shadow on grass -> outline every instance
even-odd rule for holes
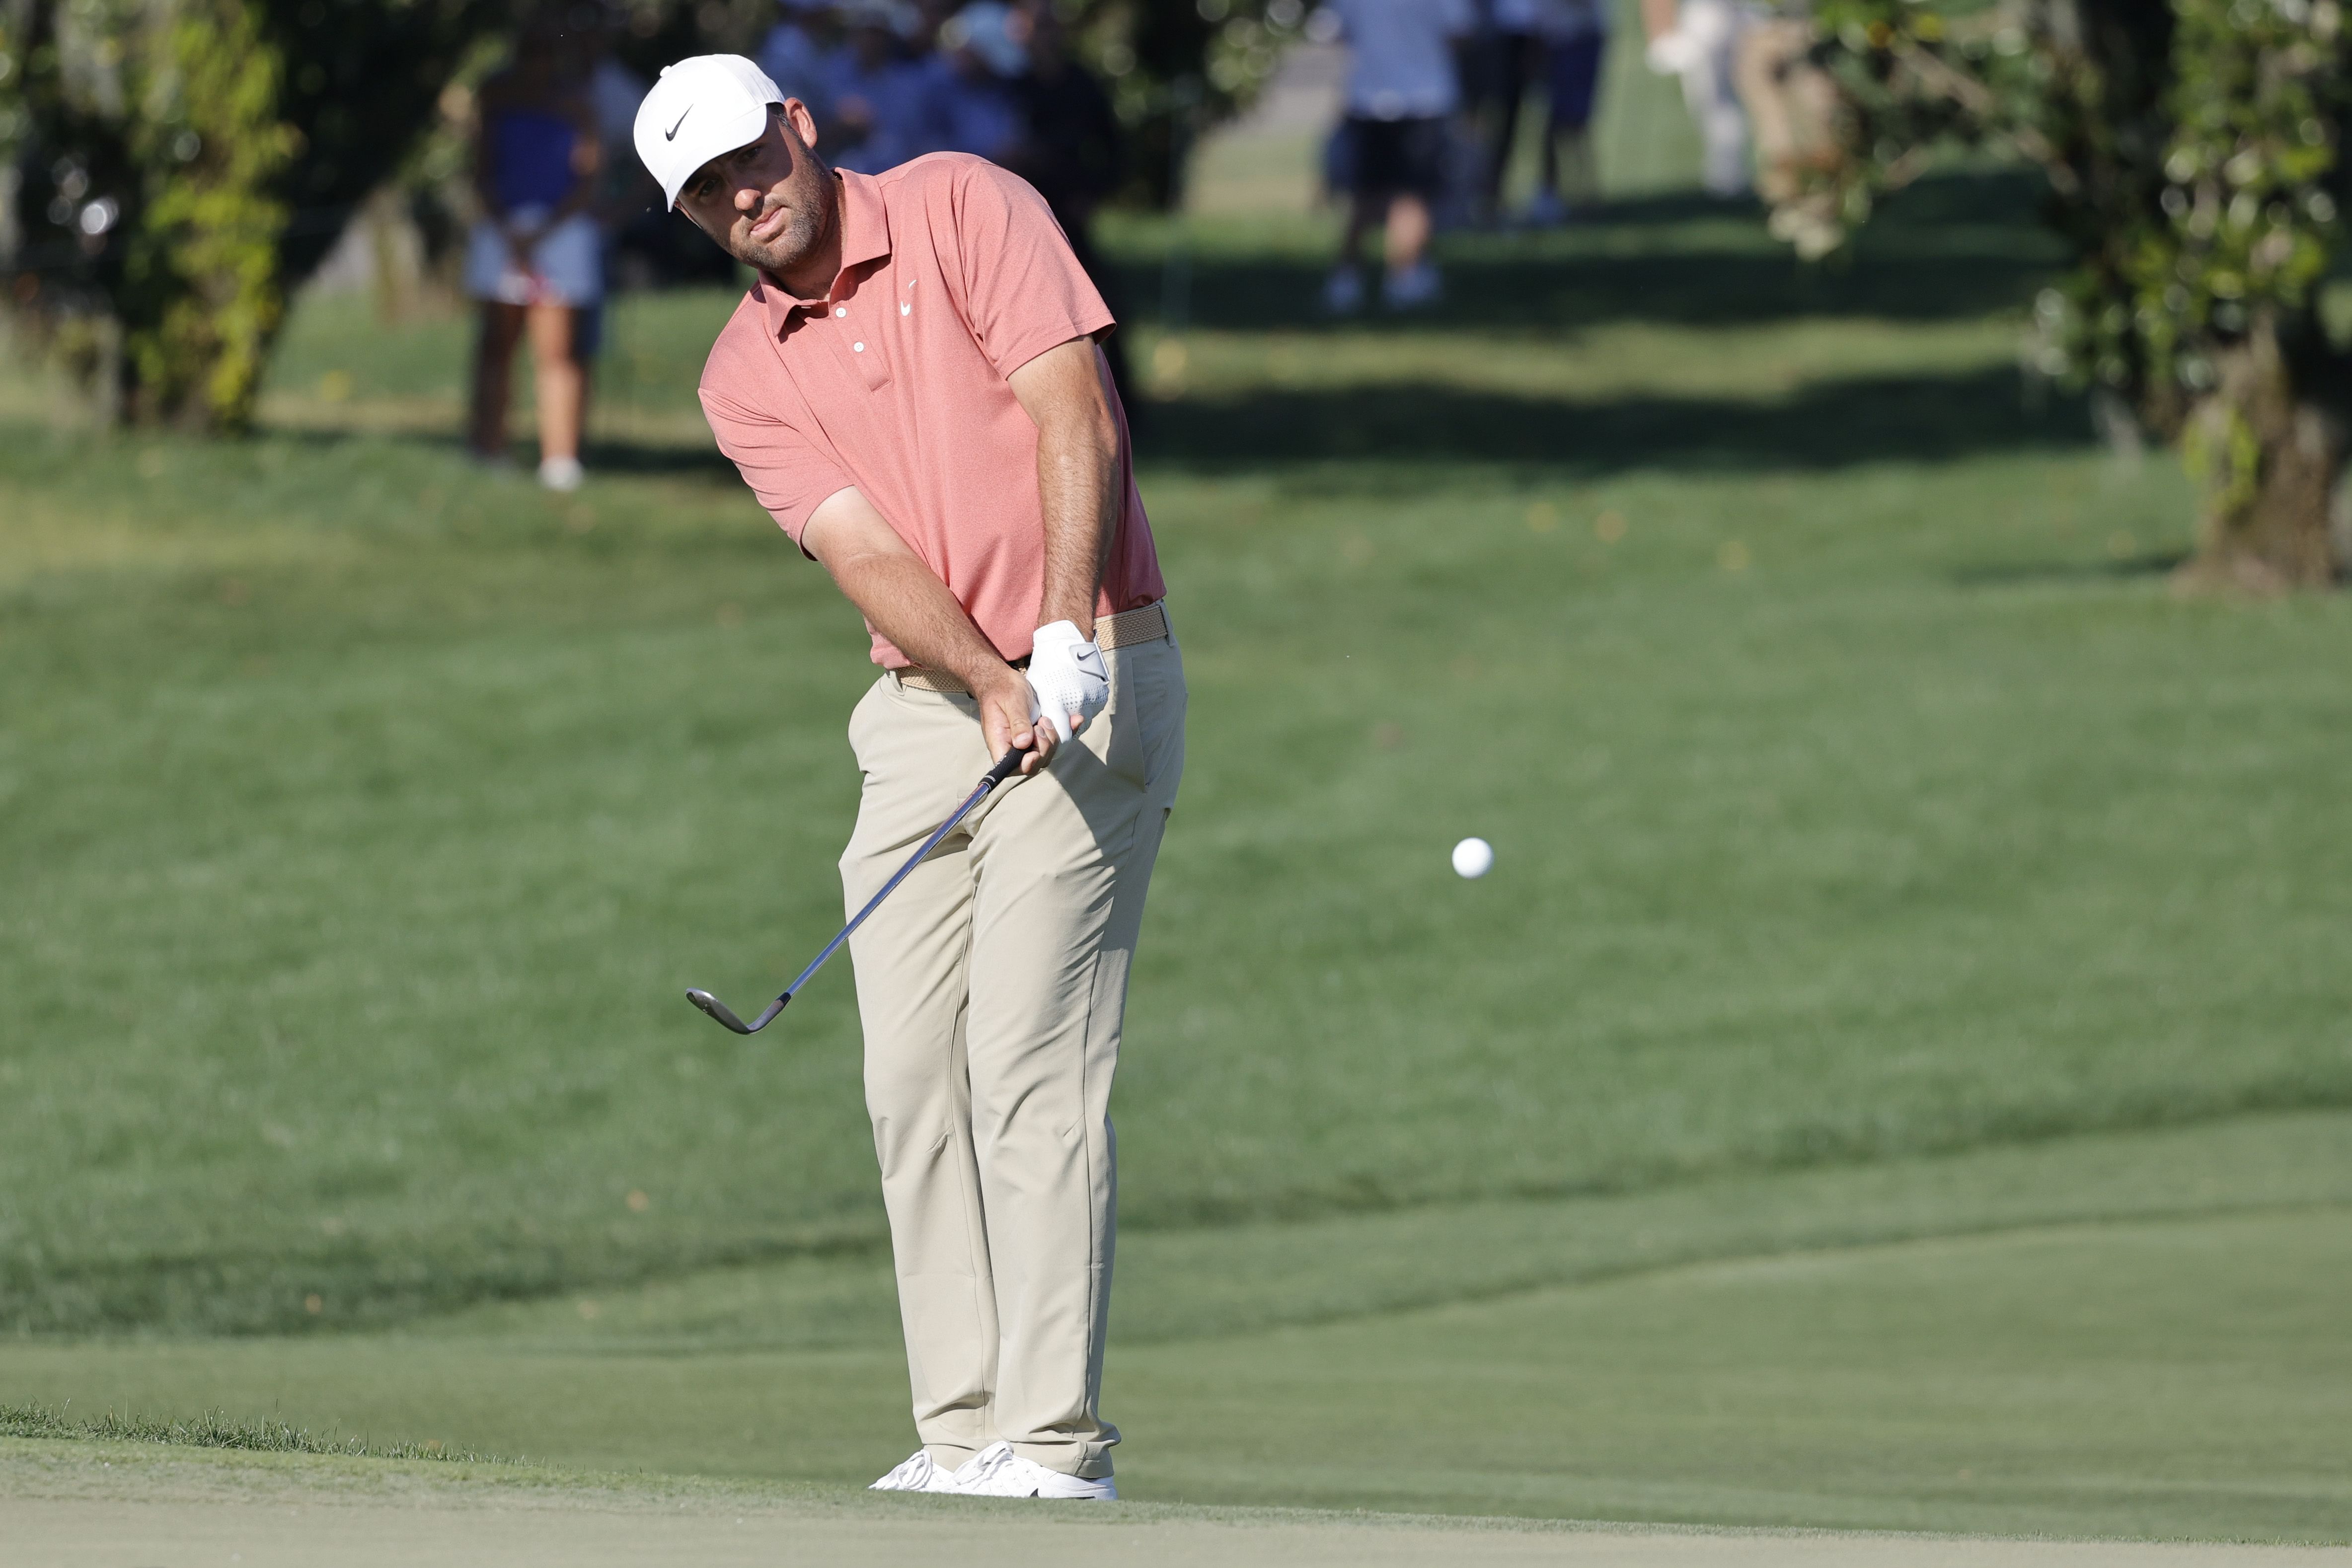
[[[2094,440],[2080,401],[2047,393],[2030,403],[2015,371],[1996,367],[1957,375],[1864,377],[1812,382],[1790,396],[1772,400],[1637,395],[1580,400],[1416,382],[1302,389],[1261,388],[1224,398],[1192,397],[1137,406],[1137,449],[1145,462],[1210,470],[1375,460],[1391,476],[1397,465],[1511,464],[1591,474],[1659,467],[1689,470],[1823,470],[1882,460],[1939,461],[1999,450],[2073,448]],[[730,489],[741,483],[731,462],[709,444],[605,438],[592,443],[583,456],[592,475],[695,480]],[[322,450],[355,442],[393,442],[458,458],[462,445],[452,434],[310,429],[272,431],[272,437]],[[528,482],[536,451],[519,439],[513,450],[515,480]]]
[[[1906,193],[1859,235],[1852,254],[1818,264],[1804,263],[1765,233],[1759,208],[1685,196],[1615,204],[1576,228],[1527,235],[1462,235],[1445,243],[1446,302],[1401,319],[1371,312],[1343,323],[1350,329],[1406,333],[1480,329],[1560,330],[1625,319],[1702,326],[1837,317],[1921,321],[1969,319],[2022,306],[2062,262],[2052,240],[2032,219],[2032,183],[2011,178],[1948,179]],[[1209,255],[1193,260],[1188,299],[1191,324],[1206,329],[1321,330],[1334,324],[1319,311],[1326,262],[1296,255],[1255,257]],[[1157,320],[1163,297],[1159,266],[1131,261],[1120,270],[1124,297],[1134,320]]]
[[[1784,398],[1768,400],[1640,395],[1580,400],[1415,382],[1305,389],[1260,388],[1223,398],[1193,397],[1138,406],[1137,451],[1142,461],[1209,471],[1293,465],[1376,461],[1392,477],[1398,465],[1512,464],[1584,474],[1667,468],[1688,471],[1832,469],[1874,461],[1942,461],[1992,451],[2074,449],[2094,440],[2080,401],[2049,393],[2030,402],[2015,371],[1997,367],[1955,375],[1865,377],[1816,382]],[[741,483],[731,462],[709,445],[606,438],[591,444],[584,458],[593,475],[688,479],[730,489]],[[316,429],[278,433],[283,438],[319,447],[386,439],[457,455],[458,441],[445,434],[345,433]],[[515,476],[527,481],[535,454],[518,441]]]
[[[1992,168],[1934,174],[1879,198],[1864,235],[1993,226],[2016,230],[2022,235],[2044,235],[2039,211],[2049,189],[2042,175],[2028,170]],[[1767,210],[1752,197],[1719,198],[1696,189],[1665,191],[1607,201],[1592,220],[1603,224],[1670,224],[1730,217],[1762,225]]]
[[[1683,253],[1625,256],[1454,257],[1445,264],[1447,300],[1435,309],[1397,319],[1371,312],[1337,323],[1319,311],[1326,270],[1321,266],[1274,259],[1204,262],[1195,265],[1190,311],[1192,325],[1213,329],[1321,331],[1336,327],[1403,334],[1465,329],[1564,330],[1605,322],[1636,320],[1689,326],[1738,325],[1784,319],[1840,317],[1916,321],[1973,319],[2025,304],[2053,268],[2040,257],[1950,254],[1862,262],[1845,268],[1807,266],[1788,256]],[[1156,272],[1129,268],[1124,279],[1126,298],[1139,320],[1156,319],[1161,289]]]
[[[734,465],[709,443],[638,441],[626,438],[590,437],[581,455],[590,474],[699,477],[733,486],[741,483]],[[461,461],[471,455],[461,434],[448,431],[379,430],[358,426],[345,428],[309,425],[267,427],[264,432],[271,440],[328,451],[346,444],[381,442],[413,447]],[[539,457],[536,440],[520,433],[509,440],[508,453],[512,467],[505,471],[519,481],[530,479]]]
[[[611,438],[591,440],[583,455],[587,466],[593,473],[653,476],[691,476],[740,485],[741,479],[733,463],[714,445],[639,442]]]
[[[2190,559],[2187,551],[2168,550],[2105,560],[1995,563],[1959,568],[1949,573],[1953,585],[1966,589],[1992,589],[2045,584],[2070,585],[2112,580],[2125,580],[2171,576]]]
[[[2028,408],[2016,371],[1999,368],[1957,376],[1861,378],[1819,382],[1778,402],[1633,395],[1590,402],[1537,398],[1429,384],[1260,392],[1223,400],[1185,400],[1154,405],[1139,451],[1148,459],[1208,470],[1286,462],[1371,459],[1394,463],[1502,462],[1596,474],[1642,468],[1725,470],[1826,469],[1884,460],[1944,461],[1987,451],[2077,448],[2092,440],[2087,417],[2074,400],[2053,397]]]

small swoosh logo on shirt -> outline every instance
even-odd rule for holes
[[[691,104],[687,110],[681,113],[677,121],[665,132],[665,141],[674,141],[678,129],[682,125],[684,119],[689,116],[691,112]]]

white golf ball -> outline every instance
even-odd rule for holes
[[[1490,844],[1481,838],[1470,837],[1457,842],[1452,852],[1452,866],[1457,873],[1466,879],[1475,879],[1486,873],[1493,864],[1494,852]]]

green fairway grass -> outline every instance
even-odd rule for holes
[[[1139,1488],[1218,1500],[1295,1500],[1548,1514],[2340,1537],[2344,1503],[2282,1449],[2237,1441],[2251,1400],[2346,1389],[2316,1328],[2240,1334],[2240,1284],[2305,1302],[2346,1282],[2321,1210],[2266,1219],[2185,1200],[2128,1231],[2007,1231],[2117,1218],[2095,1204],[1848,1226],[1844,1187],[1787,1225],[1806,1247],[2005,1232],[1773,1271],[1642,1275],[1566,1263],[1634,1205],[2117,1134],[2352,1106],[2344,681],[2352,613],[2327,597],[2255,606],[2176,599],[2162,574],[2189,541],[2188,486],[2166,460],[2130,467],[2092,444],[2080,404],[2017,379],[2018,311],[2049,255],[2005,184],[1953,181],[1899,202],[1844,271],[1801,270],[1743,213],[1660,196],[1563,234],[1455,240],[1443,311],[1331,327],[1310,315],[1328,230],[1307,221],[1196,222],[1189,326],[1135,321],[1144,482],[1193,694],[1190,766],[1139,959],[1120,1089],[1123,1345],[1112,1363]],[[847,976],[832,974],[756,1041],[723,1034],[682,1000],[688,983],[756,1001],[831,935],[856,779],[840,728],[869,674],[856,619],[709,450],[691,385],[728,298],[706,291],[616,305],[587,489],[569,498],[467,465],[456,448],[460,323],[381,328],[348,299],[303,306],[251,442],[78,434],[25,374],[0,389],[0,1398],[344,1422],[588,1463],[857,1479],[908,1447]],[[2143,1313],[2108,1360],[2062,1322],[2008,1342],[1986,1327],[2037,1280],[2063,1301],[2118,1293]],[[1889,1325],[1843,1385],[1789,1334],[1849,1292]],[[1496,1394],[1448,1358],[1486,1343],[1506,1378],[1537,1343],[1617,1345],[1614,1372],[1555,1361]],[[1652,1255],[1696,1261],[1785,1250],[1675,1209]],[[1969,1287],[1953,1375],[1927,1378],[1916,1304]],[[1111,234],[1133,298],[1156,298],[1160,225]],[[1454,878],[1446,851],[1475,832],[1498,852],[1484,881]],[[782,1427],[796,1407],[851,1438],[816,1447]],[[2197,1362],[2167,1385],[2132,1343]],[[2319,1412],[2279,1428],[2343,1446]],[[1286,1375],[1331,1384],[1304,1416]],[[1720,1431],[1675,1425],[1720,1394]],[[1636,1330],[1686,1324],[1686,1355]],[[1549,1431],[1530,1479],[1509,1457]]]
[[[2303,1113],[1586,1199],[1489,1202],[1323,1221],[1137,1235],[1126,1249],[1106,1408],[1129,1432],[1119,1479],[1129,1499],[1559,1518],[2261,1540],[2352,1540],[2352,1488],[2338,1459],[2352,1438],[2352,1352],[2340,1329],[2352,1273],[2352,1115]],[[277,1339],[0,1343],[0,1385],[70,1414],[157,1408],[256,1412],[304,1429],[305,1443],[525,1456],[550,1469],[862,1482],[904,1455],[905,1392],[886,1266],[845,1257],[689,1275],[635,1290],[480,1310],[392,1332]]]
[[[306,1568],[317,1563],[389,1568],[419,1561],[561,1568],[674,1560],[745,1568],[851,1562],[885,1568],[925,1568],[945,1557],[992,1568],[1072,1555],[1153,1568],[1276,1563],[1303,1568],[1574,1563],[1598,1568],[1811,1568],[1846,1563],[1880,1568],[2338,1568],[2352,1553],[2309,1547],[2141,1542],[1619,1526],[1388,1513],[1118,1501],[1056,1511],[1018,1502],[870,1494],[815,1484],[764,1483],[351,1458],[151,1449],[125,1444],[0,1441],[0,1519],[25,1561],[69,1564],[167,1560],[242,1563],[248,1568]]]

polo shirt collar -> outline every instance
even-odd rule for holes
[[[803,299],[792,294],[781,280],[762,271],[751,289],[764,306],[772,331],[780,335],[789,325],[794,311],[824,309],[842,278],[856,268],[891,254],[887,211],[876,179],[852,171],[838,171],[839,220],[842,235],[840,268],[824,298]]]

